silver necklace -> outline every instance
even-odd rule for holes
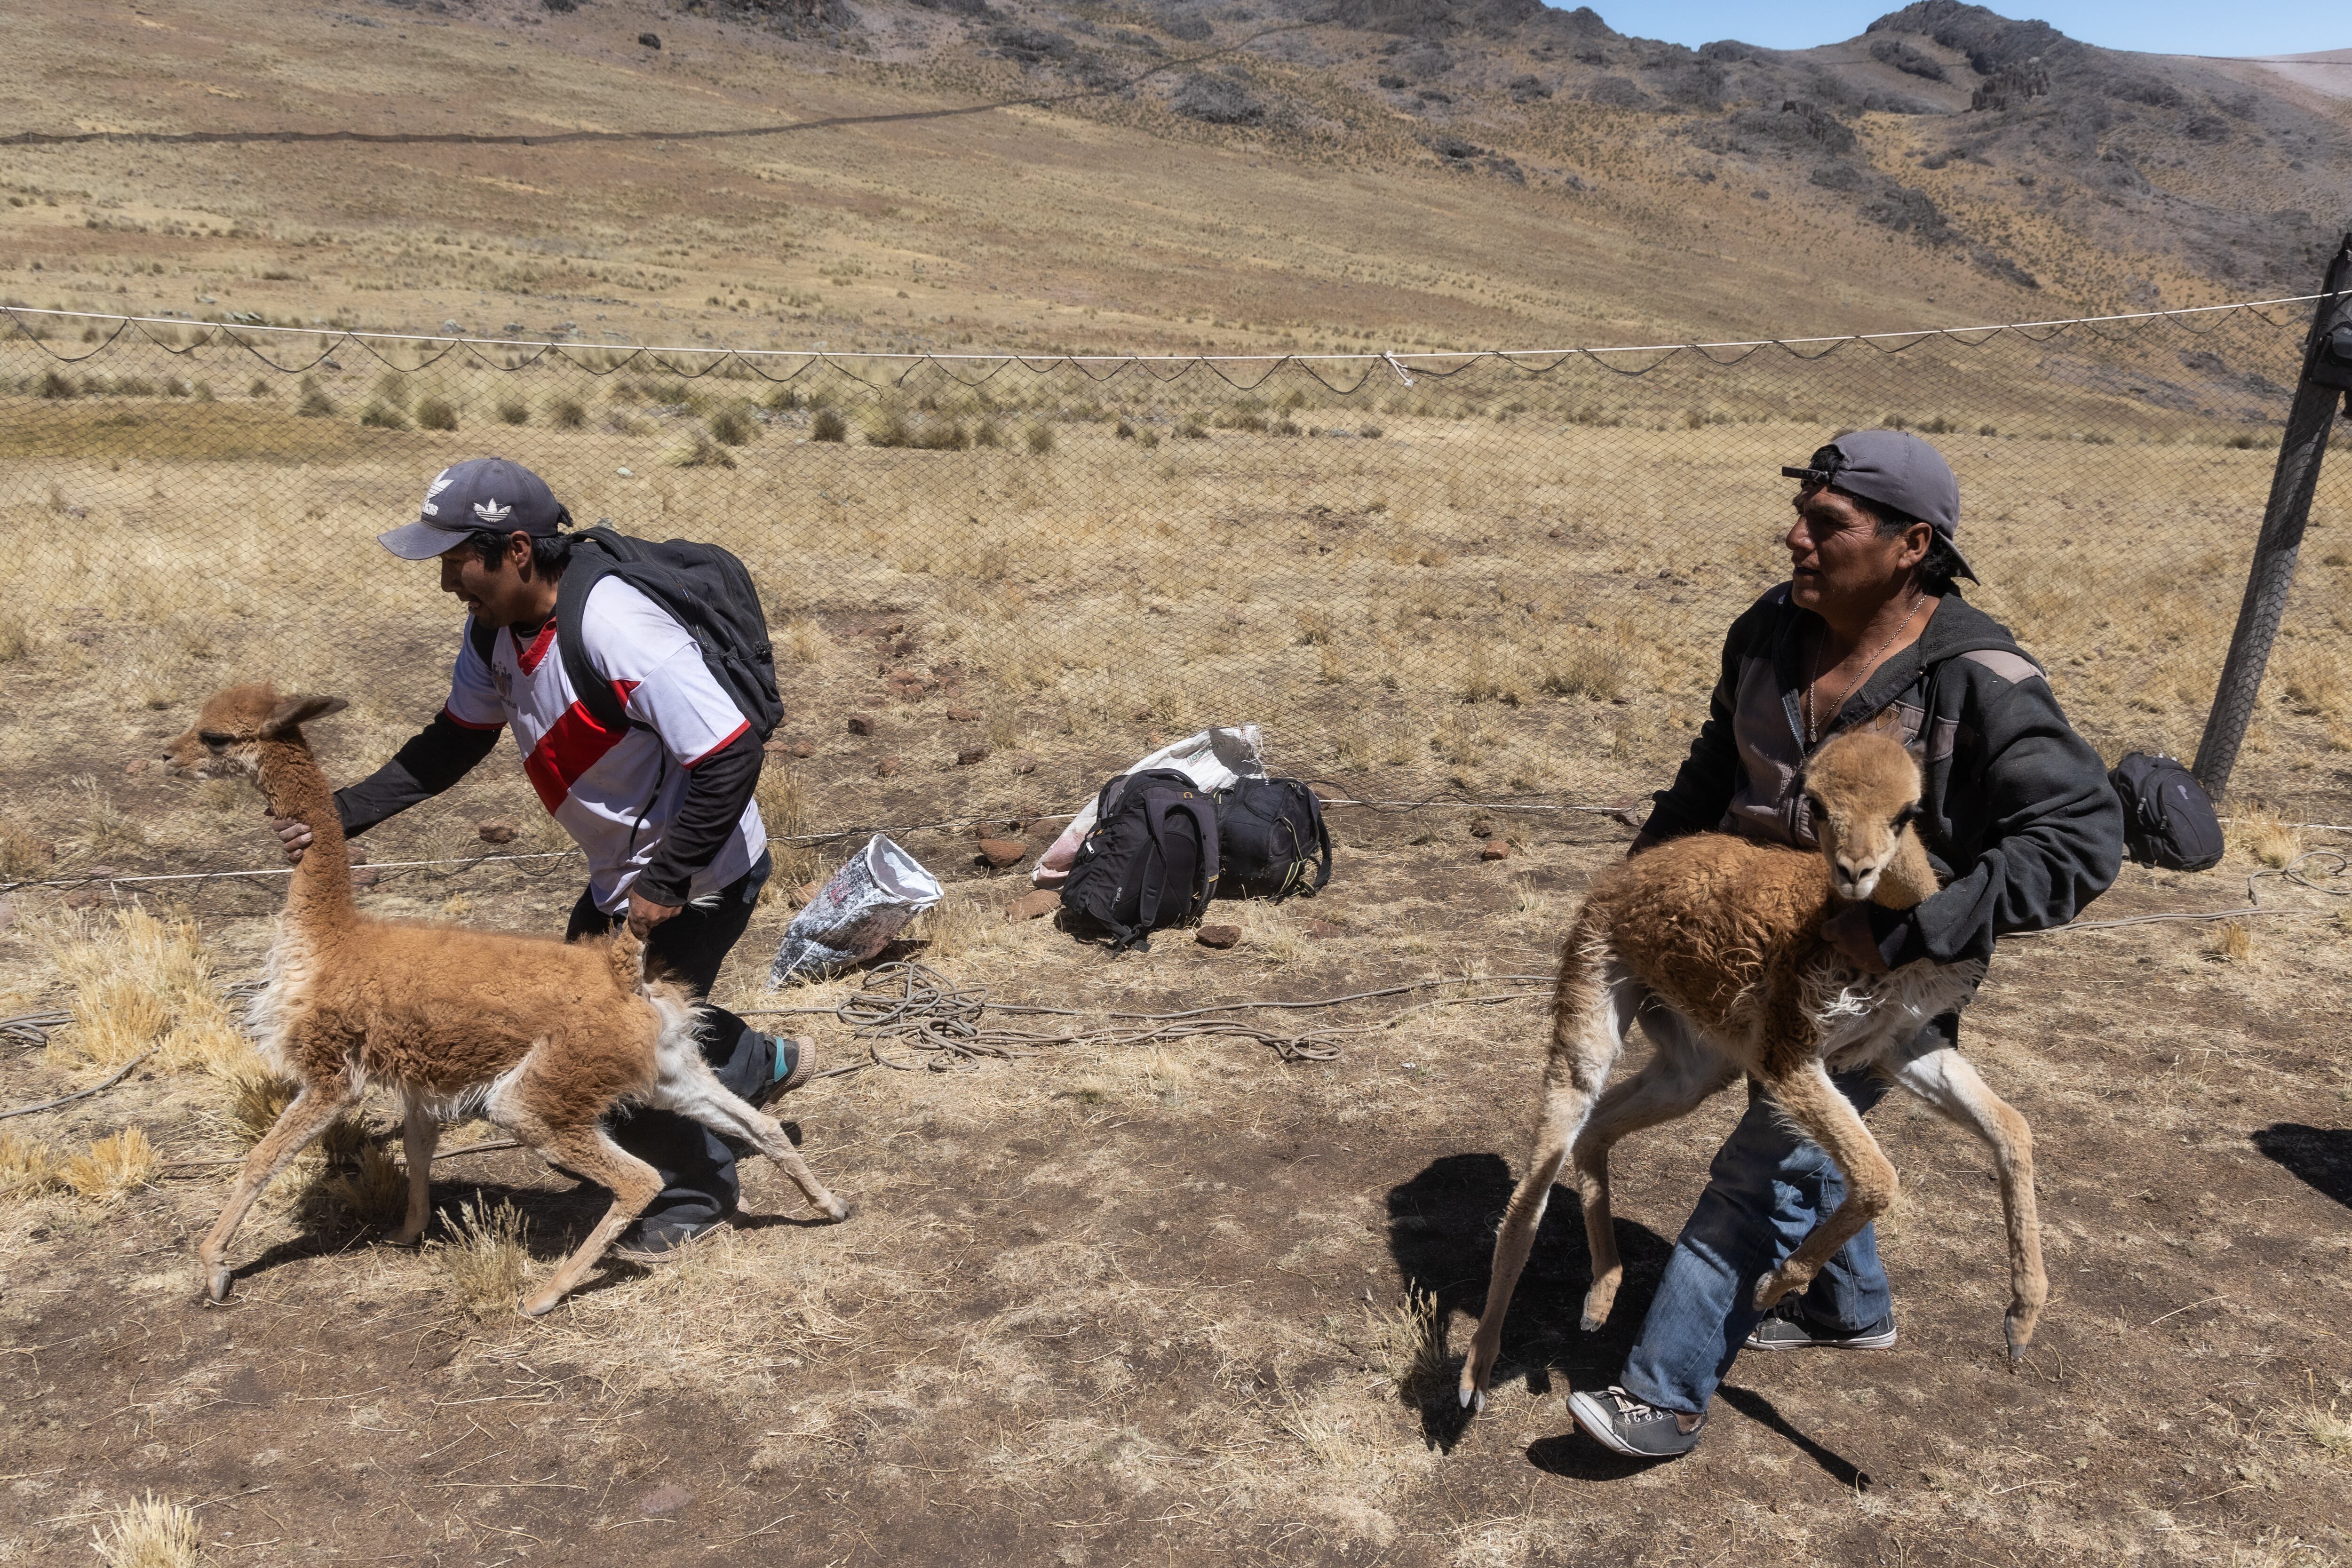
[[[1906,616],[1869,657],[1857,677],[1840,695],[1838,704],[1832,709],[1832,718],[1870,673],[1893,643],[1909,626],[1924,598],[1924,586],[1916,589]],[[1822,661],[1829,641],[1829,629],[1824,622],[1824,631],[1816,649],[1811,676],[1803,693],[1803,713],[1806,743],[1809,749],[1819,741],[1814,707],[1814,691],[1822,676]]]

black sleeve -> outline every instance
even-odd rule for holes
[[[497,728],[485,729],[458,724],[446,710],[403,746],[394,758],[370,776],[336,792],[333,799],[346,837],[356,836],[382,821],[446,790],[491,752],[499,735]]]
[[[1746,643],[1745,615],[1726,637],[1718,680],[1711,697],[1708,714],[1670,787],[1654,795],[1654,808],[1641,831],[1657,839],[1668,839],[1717,827],[1738,787],[1741,764],[1733,732],[1732,720],[1739,660]]]
[[[689,771],[686,793],[653,860],[635,882],[633,891],[656,903],[672,906],[686,904],[692,878],[709,865],[728,842],[755,790],[764,756],[760,737],[748,727],[727,744],[699,760]]]

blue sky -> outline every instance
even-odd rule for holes
[[[1990,7],[2005,16],[2042,19],[2077,39],[2112,48],[2155,52],[2237,56],[2294,53],[2352,47],[2352,7],[2334,0],[2250,0],[2228,6],[2200,0],[1997,0]],[[1858,34],[1875,17],[1899,7],[1903,0],[1787,0],[1766,5],[1742,0],[1588,0],[1616,31],[1692,46],[1727,37],[1779,49],[1829,44]]]

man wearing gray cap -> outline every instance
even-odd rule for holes
[[[1790,532],[1790,581],[1768,592],[1729,628],[1709,713],[1672,786],[1661,793],[1631,852],[1709,828],[1809,849],[1816,846],[1799,781],[1804,760],[1830,735],[1863,728],[1894,734],[1921,758],[1925,788],[1916,821],[1944,887],[1907,912],[1856,903],[1832,919],[1823,934],[1845,960],[1872,973],[1917,961],[1990,960],[1998,935],[2064,924],[2110,884],[2121,865],[2124,819],[2098,754],[2069,727],[2042,671],[2000,625],[1961,600],[1955,580],[1976,578],[1958,546],[1958,480],[1932,445],[1901,431],[1845,434],[1783,473],[1801,481]],[[1752,1290],[1844,1197],[1843,1183],[1825,1152],[1790,1130],[1752,1087],[1749,1110],[1712,1163],[1708,1185],[1677,1241],[1617,1385],[1570,1397],[1577,1423],[1611,1449],[1635,1458],[1674,1458],[1697,1445],[1713,1394],[1741,1349],[1885,1348],[1896,1341],[1891,1293],[1868,1228],[1840,1250],[1809,1289],[1759,1315]],[[1864,1070],[1833,1079],[1857,1109],[1867,1112],[1885,1089]],[[1927,1026],[1946,1044],[1958,1042],[1957,1011]]]
[[[569,514],[536,473],[499,457],[451,465],[431,480],[415,521],[379,537],[403,561],[437,561],[441,586],[468,611],[444,710],[375,773],[335,793],[343,830],[352,836],[450,787],[494,750],[499,731],[511,728],[527,777],[550,814],[586,855],[590,880],[570,917],[567,940],[603,935],[625,920],[646,941],[646,962],[705,994],[750,921],[772,867],[754,791],[761,765],[761,741],[734,696],[714,677],[693,634],[633,583],[584,566],[572,572],[580,648],[559,647],[559,594],[575,547]],[[740,1195],[733,1152],[713,1133],[676,1113],[638,1107],[614,1119],[614,1140],[659,1172],[665,1186],[620,1241],[625,1256],[654,1258],[725,1221]],[[706,1005],[698,1030],[705,1056],[728,1089],[757,1105],[807,1080],[814,1059],[806,1041],[762,1035],[724,1010]],[[274,820],[290,858],[299,860],[310,835],[299,822]],[[573,682],[575,661],[585,682],[612,691],[617,713]]]

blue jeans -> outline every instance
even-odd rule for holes
[[[1751,1086],[1749,1109],[1713,1162],[1707,1186],[1676,1243],[1619,1383],[1629,1394],[1653,1406],[1691,1415],[1703,1413],[1762,1314],[1751,1305],[1757,1282],[1782,1262],[1843,1199],[1846,1187],[1832,1161],[1819,1146],[1790,1131],[1772,1102]],[[1866,1226],[1833,1256],[1801,1297],[1806,1314],[1825,1326],[1858,1331],[1891,1313],[1891,1291],[1875,1248],[1874,1228]],[[1866,1069],[1835,1075],[1832,1080],[1858,1111],[1866,1112],[1887,1092],[1885,1082]]]

